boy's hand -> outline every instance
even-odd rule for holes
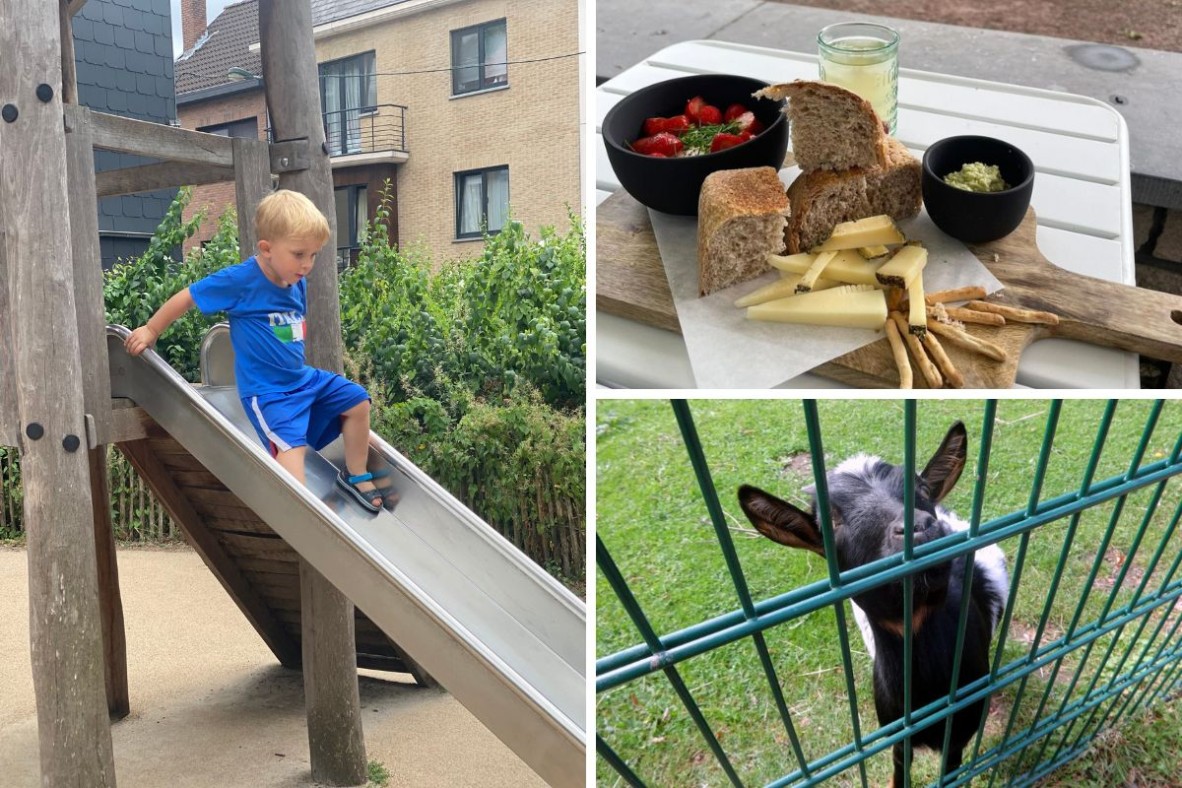
[[[132,357],[140,355],[145,350],[154,346],[158,338],[158,334],[146,325],[144,325],[134,330],[130,335],[125,342],[125,348]]]

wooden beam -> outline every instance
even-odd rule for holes
[[[226,167],[233,166],[232,140],[227,137],[92,111],[83,107],[71,106],[66,109],[67,114],[91,114],[94,137],[94,147],[102,149],[130,153],[160,160]]]
[[[68,104],[77,104],[77,81],[75,55],[72,28],[72,18],[75,11],[71,10],[71,3],[62,0],[59,10],[59,16],[62,70],[62,102]]]
[[[87,451],[78,321],[70,233],[47,225],[53,218],[68,222],[67,150],[63,118],[59,4],[36,0],[5,0],[0,6],[0,51],[5,55],[0,74],[0,95],[11,108],[2,124],[0,151],[0,227],[6,246],[11,319],[9,327],[19,422],[28,429],[19,439],[27,539],[31,660],[38,719],[41,784],[59,786],[115,786],[115,770],[106,700],[93,519]]]
[[[194,548],[249,621],[283,665],[287,667],[298,667],[300,663],[300,648],[287,634],[282,625],[256,593],[235,562],[218,541],[217,537],[206,527],[203,519],[192,507],[183,493],[176,487],[164,465],[151,450],[147,439],[116,444],[120,450],[153,491],[174,521],[180,524]]]
[[[185,186],[194,186],[231,181],[235,178],[233,168],[181,162],[163,162],[105,171],[96,174],[96,189],[98,197],[108,197]]]
[[[0,446],[18,446],[20,434],[16,392],[15,362],[11,328],[12,311],[9,293],[11,279],[7,259],[7,241],[3,230],[2,207],[0,205]]]
[[[146,413],[141,407],[114,407],[110,413],[111,427],[108,443],[119,443],[146,438],[148,434],[143,423]]]
[[[110,496],[106,445],[88,451],[92,492],[100,610],[102,629],[108,711],[112,720],[122,719],[130,714],[125,627],[121,599],[114,535],[111,518]]]
[[[367,769],[357,684],[353,604],[302,558],[300,564],[305,693],[313,781],[342,785],[365,783]],[[266,99],[276,140],[307,140],[309,169],[280,175],[280,187],[302,192],[313,201],[329,221],[330,240],[336,237],[335,194],[321,117],[318,72],[312,28],[311,0],[259,0],[259,28]],[[338,283],[335,264],[314,266],[309,277],[307,319],[309,323],[308,364],[337,372],[343,370]]]
[[[258,239],[254,227],[254,217],[258,203],[272,191],[270,161],[267,142],[236,137],[233,142],[236,197],[240,250],[240,259],[246,259],[255,254]]]
[[[97,201],[95,195],[93,142],[89,114],[71,116],[66,123],[66,168],[69,185],[69,219],[76,305],[85,411],[93,417],[98,446],[109,442],[111,385],[108,359]]]

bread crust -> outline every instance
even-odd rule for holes
[[[794,155],[803,172],[809,172],[821,169],[846,169],[852,166],[887,166],[889,152],[886,133],[883,124],[869,102],[851,91],[833,84],[818,81],[796,80],[789,83],[771,85],[756,92],[755,97],[777,100],[788,99],[784,111],[789,120]],[[872,129],[867,150],[853,162],[834,161],[832,156],[816,147],[817,141],[805,139],[806,132],[802,130],[804,114],[800,104],[815,99],[843,107],[848,115],[858,118]],[[838,124],[836,128],[848,128],[853,122],[847,118],[845,122]]]

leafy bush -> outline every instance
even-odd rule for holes
[[[445,403],[453,416],[462,416],[462,401],[452,402],[442,382],[446,379],[477,396],[499,397],[512,394],[523,382],[539,392],[548,404],[565,409],[580,408],[584,403],[586,366],[585,323],[586,298],[585,241],[580,219],[571,216],[572,230],[564,236],[546,228],[534,240],[513,220],[497,235],[487,238],[482,258],[474,261],[452,261],[433,274],[430,260],[419,250],[400,250],[390,245],[384,224],[374,221],[355,265],[341,276],[342,327],[347,348],[371,360],[375,379],[389,383],[392,396],[402,401],[418,393]],[[389,214],[388,195],[384,195],[379,219]]]
[[[145,324],[154,312],[173,294],[211,273],[240,261],[237,238],[237,219],[232,207],[219,218],[214,237],[200,249],[195,249],[179,264],[171,255],[187,239],[194,235],[205,217],[203,211],[187,221],[182,220],[182,212],[191,199],[191,189],[183,188],[173,202],[151,240],[147,251],[139,257],[121,262],[105,274],[104,290],[107,321],[135,328]],[[157,343],[156,350],[190,382],[198,381],[200,343],[206,332],[218,320],[201,314],[199,310],[193,309],[176,321]]]

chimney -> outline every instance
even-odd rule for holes
[[[181,0],[183,47],[185,51],[190,50],[206,30],[207,24],[207,15],[206,0]]]

